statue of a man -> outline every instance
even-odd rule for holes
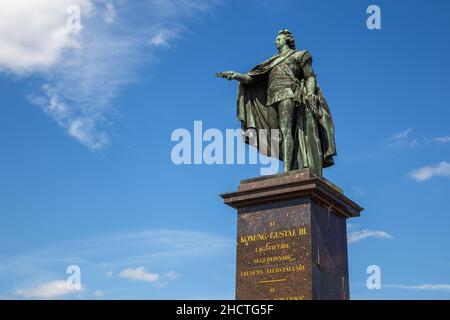
[[[308,168],[316,175],[322,176],[322,169],[334,164],[333,158],[336,154],[333,123],[327,103],[318,85],[312,66],[312,58],[309,52],[296,50],[295,41],[291,32],[284,29],[279,32],[275,42],[278,51],[276,55],[258,65],[249,72],[245,74],[229,71],[215,74],[219,77],[239,81],[237,117],[241,122],[246,142],[256,146],[261,153],[270,156],[276,156],[272,150],[275,142],[279,159],[283,161],[285,171]],[[246,133],[250,131],[257,132],[257,138],[252,141]],[[260,131],[267,132],[266,139],[261,139]],[[271,129],[275,129],[279,136],[271,136]]]

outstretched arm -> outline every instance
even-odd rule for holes
[[[239,81],[243,83],[249,83],[252,81],[252,77],[247,74],[242,74],[237,72],[229,71],[225,71],[227,72],[222,72],[216,73],[216,76],[219,77],[224,78],[228,80],[235,80]]]

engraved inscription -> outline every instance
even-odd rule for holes
[[[308,274],[311,274],[310,239],[310,225],[294,219],[297,224],[291,225],[292,221],[285,215],[285,219],[280,219],[280,216],[270,217],[270,212],[268,217],[261,216],[267,222],[259,221],[259,228],[255,228],[253,221],[245,220],[238,232],[237,242],[238,260],[237,276],[238,280],[238,289],[246,290],[250,289],[262,299],[287,300],[302,300],[311,295],[310,290],[311,286]],[[250,217],[256,219],[255,215]]]

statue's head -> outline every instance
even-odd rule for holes
[[[293,35],[290,30],[285,29],[278,31],[278,35],[275,42],[277,49],[279,49],[286,45],[290,48],[293,49],[295,49],[295,41]]]

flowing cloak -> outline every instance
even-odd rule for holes
[[[303,55],[301,61],[311,63],[312,59],[307,51],[299,51],[291,50],[284,54],[278,54],[256,66],[247,74],[253,78],[250,83],[239,83],[237,102],[237,117],[241,124],[244,134],[245,143],[255,146],[259,152],[270,157],[274,146],[271,146],[270,129],[270,123],[277,123],[277,119],[268,119],[267,96],[268,76],[273,67],[279,64],[296,51]],[[327,103],[318,84],[316,92],[320,100],[319,107],[322,111],[323,117],[317,121],[317,126],[318,136],[320,141],[321,153],[323,167],[328,167],[334,164],[333,156],[337,155],[336,151],[333,120]],[[300,152],[298,138],[298,126],[295,125],[294,132],[295,136],[294,145],[294,153]],[[277,151],[279,159],[282,160],[282,152]],[[296,167],[294,165],[293,169],[303,169]],[[299,162],[294,159],[295,164]],[[294,158],[298,155],[294,154]]]

